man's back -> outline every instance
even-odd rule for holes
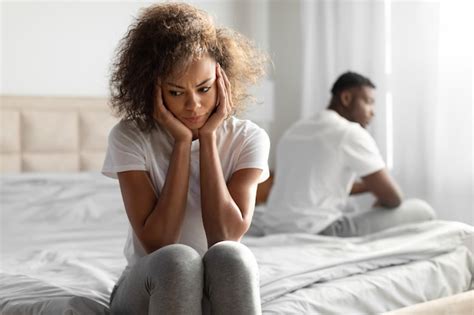
[[[349,193],[356,176],[363,176],[374,172],[384,167],[384,163],[372,138],[359,124],[351,122],[344,118],[334,111],[327,109],[309,119],[298,122],[287,131],[280,141],[277,150],[276,171],[275,182],[268,200],[266,215],[267,232],[273,233],[280,232],[304,232],[317,233],[340,217],[341,211],[346,205]]]
[[[357,236],[375,232],[397,225],[430,220],[435,217],[433,209],[424,201],[413,199],[404,201],[400,190],[386,168],[374,140],[366,130],[374,115],[375,97],[374,93],[375,85],[366,77],[354,72],[349,71],[339,76],[331,88],[331,98],[327,109],[310,119],[298,122],[289,129],[282,138],[277,149],[275,177],[262,222],[264,233],[298,232],[342,236]],[[361,213],[346,214],[342,212],[346,206],[349,193],[372,193],[376,199],[374,206]],[[358,182],[354,184],[354,178],[359,178]]]

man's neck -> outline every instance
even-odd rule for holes
[[[351,121],[349,118],[349,113],[348,115],[347,111],[344,106],[341,105],[336,103],[330,103],[327,109],[332,110],[338,114],[342,117],[349,121]]]

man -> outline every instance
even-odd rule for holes
[[[423,201],[414,199],[403,200],[402,193],[386,168],[375,142],[366,129],[374,115],[374,92],[375,86],[368,78],[353,72],[346,72],[338,78],[331,89],[332,97],[328,108],[308,119],[297,122],[284,134],[277,148],[275,179],[263,218],[266,233],[297,232],[316,233],[341,236],[358,236],[376,232],[397,225],[434,219],[434,213],[431,207]],[[369,211],[348,215],[343,214],[350,194],[355,194],[369,192],[375,196],[377,201]]]

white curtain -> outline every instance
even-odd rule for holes
[[[303,57],[302,100],[300,111],[300,118],[307,117],[328,106],[330,98],[330,88],[338,76],[342,73],[349,70],[366,75],[377,85],[376,96],[378,101],[377,116],[379,117],[371,127],[372,133],[378,142],[382,144],[380,148],[383,155],[386,156],[385,145],[386,132],[385,127],[385,98],[386,88],[385,59],[385,32],[384,3],[380,1],[317,1],[305,0],[301,8]]]
[[[396,179],[407,197],[417,197],[427,200],[436,210],[441,219],[460,220],[474,225],[473,196],[473,104],[472,35],[472,5],[467,1],[309,1],[303,1],[301,7],[303,68],[302,75],[302,103],[299,116],[306,117],[327,106],[330,97],[329,90],[337,76],[348,69],[369,76],[377,86],[376,118],[370,129]]]

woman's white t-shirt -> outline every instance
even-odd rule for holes
[[[108,140],[108,146],[102,172],[106,176],[116,178],[118,172],[134,170],[147,171],[150,175],[156,195],[159,196],[165,181],[170,157],[172,152],[174,140],[168,132],[156,123],[157,128],[147,133],[140,130],[135,122],[128,120],[122,120],[111,130]],[[227,182],[235,171],[246,168],[257,168],[263,170],[259,182],[263,182],[269,177],[268,159],[270,144],[268,136],[264,130],[250,121],[231,117],[223,122],[217,131],[216,142],[224,177]],[[201,202],[199,174],[199,140],[194,140],[191,145],[191,157],[189,186],[186,210],[179,243],[188,245],[195,249],[202,255],[207,251],[207,241],[201,215]],[[141,257],[147,254],[129,224],[129,231],[125,246],[124,253],[130,268]]]

